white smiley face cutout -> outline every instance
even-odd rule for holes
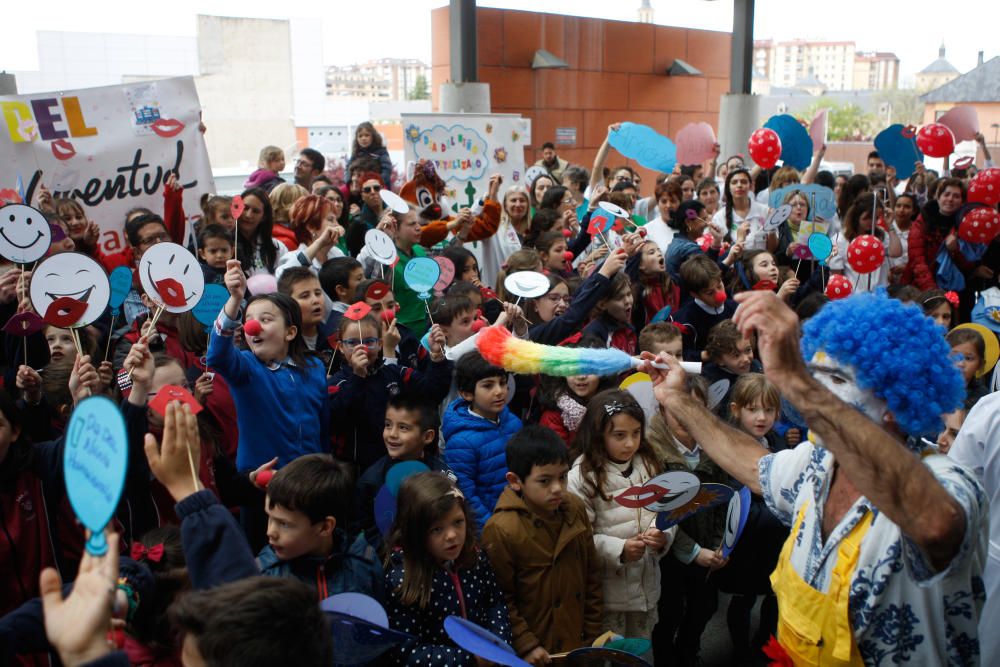
[[[551,288],[551,284],[549,278],[545,275],[539,272],[531,271],[518,271],[506,277],[504,281],[504,288],[509,292],[519,297],[526,298],[535,298],[545,295]]]
[[[145,252],[141,257],[138,268],[141,285],[146,294],[169,313],[182,313],[193,309],[203,296],[205,288],[203,272],[198,262],[190,252],[178,244],[170,243],[158,243]]]
[[[22,204],[11,204],[0,209],[0,255],[16,264],[26,264],[34,262],[45,256],[51,244],[51,230],[44,214],[36,209]]]
[[[700,488],[700,482],[697,476],[689,472],[681,471],[672,471],[659,475],[645,484],[654,485],[667,489],[667,493],[658,500],[644,508],[652,512],[660,512],[669,511],[684,506],[695,498]]]
[[[110,285],[108,276],[100,264],[90,257],[81,253],[67,252],[53,255],[39,263],[32,275],[29,294],[33,307],[42,317],[46,323],[63,328],[87,326],[97,320],[107,308],[110,297]]]
[[[724,547],[730,550],[734,547],[740,532],[740,525],[742,518],[742,499],[740,493],[735,493],[730,500],[727,513],[723,543]]]
[[[377,229],[373,229],[366,232],[365,237],[365,246],[373,258],[380,263],[387,266],[393,265],[397,259],[397,251],[394,243],[391,237],[383,231]]]

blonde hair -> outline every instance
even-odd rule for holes
[[[305,188],[299,185],[290,183],[281,183],[271,190],[269,197],[273,212],[272,220],[276,223],[280,223],[288,227],[289,217],[289,211],[294,203],[299,199],[310,194]]]
[[[788,185],[800,183],[801,179],[799,171],[793,167],[789,166],[783,166],[777,170],[771,178],[770,189],[772,192]]]
[[[524,196],[528,204],[522,224],[526,226],[530,225],[531,215],[530,207],[531,205],[531,198],[528,190],[526,186],[522,184],[513,184],[506,189],[502,198],[501,217],[501,222],[505,222],[513,224],[507,211],[508,201],[509,197],[515,194],[520,194]]]
[[[759,400],[762,407],[780,411],[781,403],[780,393],[776,386],[761,373],[747,373],[739,378],[733,386],[730,399],[736,407],[730,415],[733,422],[737,421],[737,411],[751,406]]]
[[[261,149],[259,154],[258,167],[261,168],[267,168],[270,162],[284,156],[284,150],[277,146],[269,145]]]

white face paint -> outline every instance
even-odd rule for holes
[[[821,350],[815,353],[808,365],[812,376],[838,398],[861,412],[881,426],[888,411],[885,401],[879,398],[869,389],[861,388],[857,382],[855,369],[850,365],[841,363]],[[812,430],[809,434],[810,441],[819,443]]]

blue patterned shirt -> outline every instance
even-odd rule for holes
[[[822,536],[822,512],[828,495],[834,458],[826,449],[806,441],[795,448],[764,456],[759,462],[759,475],[764,498],[770,510],[789,527],[803,504],[809,502],[799,533],[789,537],[795,540],[791,554],[791,565],[807,584],[820,591],[827,591],[840,542],[870,510],[875,515],[871,526],[862,541],[858,564],[850,584],[849,615],[859,651],[867,665],[979,665],[978,618],[985,598],[982,575],[986,556],[988,505],[983,488],[970,472],[941,455],[924,457],[923,463],[963,509],[967,523],[960,551],[945,570],[937,572],[916,544],[900,533],[900,528],[880,512],[863,496],[856,501],[824,543]]]

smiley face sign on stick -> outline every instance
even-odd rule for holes
[[[175,243],[158,243],[145,252],[140,259],[138,270],[142,288],[150,298],[170,313],[182,313],[193,309],[203,296],[205,289],[204,276],[197,260],[187,249]]]
[[[87,326],[97,320],[104,312],[108,306],[111,294],[111,288],[107,274],[98,262],[83,253],[68,252],[52,255],[39,263],[32,275],[29,294],[34,308],[48,324],[62,328]]]

